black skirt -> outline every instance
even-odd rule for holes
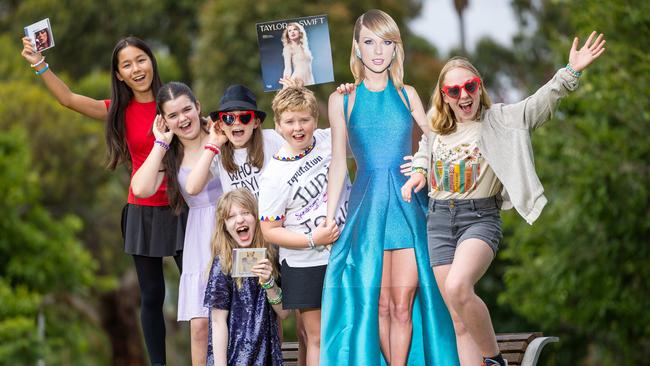
[[[172,209],[168,206],[146,206],[131,204],[126,204],[122,211],[122,232],[126,254],[154,257],[176,256],[182,252],[183,248],[188,209],[184,208],[179,215],[175,215]]]
[[[327,265],[308,267],[290,267],[284,259],[281,265],[282,288],[283,298],[283,309],[317,309],[321,308],[323,284]]]

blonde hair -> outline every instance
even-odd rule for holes
[[[299,39],[297,43],[311,58],[311,54],[308,43],[308,38],[306,32],[304,28],[301,24],[295,22],[291,22],[286,25],[285,29],[282,34],[281,39],[282,43],[285,48],[292,43],[288,35],[288,31],[289,27],[293,26],[297,28],[300,34]]]
[[[479,109],[477,111],[476,118],[480,117],[484,109],[488,109],[492,103],[487,93],[482,77],[478,71],[466,58],[460,57],[454,57],[447,61],[440,72],[437,83],[433,92],[430,103],[431,107],[427,113],[427,117],[430,122],[430,126],[433,131],[442,135],[447,135],[456,131],[458,121],[457,121],[454,113],[448,104],[444,102],[442,93],[443,83],[447,73],[451,70],[457,68],[463,68],[469,71],[481,79],[481,84],[480,88],[481,92]]]
[[[226,275],[231,275],[232,271],[233,257],[233,249],[238,248],[237,241],[227,232],[226,221],[230,215],[230,211],[233,205],[239,205],[243,210],[248,210],[255,219],[256,223],[250,248],[267,248],[267,257],[271,264],[272,268],[272,276],[277,278],[278,272],[276,261],[277,257],[276,248],[272,245],[267,245],[262,235],[258,217],[257,201],[253,195],[248,189],[243,188],[239,188],[224,194],[220,199],[216,211],[216,225],[211,243],[211,252],[210,269],[213,262],[217,257],[220,262],[222,273]],[[236,278],[235,281],[238,288],[241,288],[243,282],[241,278]]]
[[[363,63],[356,53],[359,46],[359,40],[361,28],[363,26],[384,40],[391,40],[395,45],[395,55],[389,68],[389,73],[395,87],[399,89],[403,87],[403,70],[404,52],[403,45],[399,29],[394,20],[386,13],[380,10],[372,9],[361,15],[355,23],[350,60],[350,67],[357,86],[365,77],[365,71]]]
[[[317,123],[319,114],[318,104],[313,92],[306,88],[302,87],[287,87],[277,93],[272,102],[272,107],[274,114],[274,120],[276,124],[280,123],[282,113],[289,111],[298,111],[307,110],[315,120]]]

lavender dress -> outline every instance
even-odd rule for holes
[[[184,245],[182,271],[179,283],[178,310],[177,321],[188,321],[196,317],[208,318],[208,309],[203,306],[205,291],[210,263],[210,243],[215,225],[215,214],[217,202],[223,192],[222,186],[218,177],[209,181],[201,192],[194,196],[189,195],[184,189],[190,169],[181,167],[178,174],[178,179],[182,194],[189,208]]]
[[[234,279],[222,272],[219,260],[215,258],[210,274],[205,296],[205,307],[228,310],[228,339],[227,360],[228,366],[276,366],[283,365],[280,341],[275,312],[266,299],[266,293],[259,284],[257,277],[243,278],[242,287],[238,288]],[[214,366],[212,342],[212,323],[210,320],[207,366]]]

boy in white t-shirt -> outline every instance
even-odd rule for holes
[[[351,181],[346,176],[346,188],[341,196],[334,222],[327,222],[327,187],[328,173],[331,157],[331,129],[317,130],[318,106],[313,93],[305,88],[289,87],[280,91],[275,97],[272,105],[276,127],[287,141],[272,158],[260,179],[259,211],[262,231],[266,241],[279,244],[284,309],[295,309],[299,311],[307,335],[307,364],[318,364],[320,345],[320,313],[322,289],[325,271],[329,258],[329,249],[325,246],[332,243],[339,237],[339,229],[345,222]]]

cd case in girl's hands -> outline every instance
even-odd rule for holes
[[[237,248],[233,250],[233,256],[232,277],[257,277],[251,271],[252,267],[257,264],[261,260],[266,258],[266,248]]]
[[[42,20],[32,24],[24,28],[25,36],[29,37],[36,48],[36,52],[41,52],[45,50],[49,49],[55,46],[55,44],[51,26],[48,18]]]

